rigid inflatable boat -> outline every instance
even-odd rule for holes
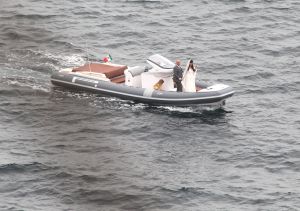
[[[205,82],[197,81],[195,84],[196,88],[196,92],[177,92],[172,78],[174,63],[160,55],[156,54],[149,57],[147,61],[150,66],[138,66],[130,67],[123,65],[108,63],[103,63],[89,62],[84,65],[79,67],[67,68],[54,73],[51,77],[51,82],[55,85],[78,90],[82,90],[94,92],[102,95],[115,97],[128,100],[155,105],[164,105],[189,106],[197,104],[204,105],[224,105],[227,98],[231,97],[234,93],[233,89],[228,85],[220,84],[209,85]]]

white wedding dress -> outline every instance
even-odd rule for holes
[[[183,75],[182,86],[183,84],[183,91],[186,92],[196,92],[195,79],[196,81],[196,75],[197,69],[196,71],[192,71],[194,70],[190,68],[189,67],[190,60],[189,60],[186,68]]]

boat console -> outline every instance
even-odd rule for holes
[[[158,54],[156,54],[151,56],[147,59],[147,61],[152,67],[152,69],[151,69],[147,72],[142,73],[141,77],[142,81],[142,88],[155,89],[157,89],[157,83],[160,83],[159,90],[170,91],[174,91],[174,86],[172,77],[173,73],[173,69],[175,65],[175,64],[166,58]]]
[[[134,67],[130,67],[124,72],[125,76],[125,85],[130,86],[143,88],[150,89],[157,89],[167,91],[173,91],[174,87],[172,78],[173,68],[175,64],[166,58],[158,54],[156,54],[149,57],[147,61],[151,66],[151,68],[147,67],[136,66]],[[155,86],[158,82],[160,86]]]

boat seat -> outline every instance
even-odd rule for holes
[[[110,79],[120,76],[124,75],[124,71],[128,68],[126,67],[128,66],[124,65],[106,64],[102,63],[88,63],[84,65],[79,67],[77,67],[72,69],[72,72],[89,72],[100,73],[105,74],[106,77]]]
[[[135,67],[130,68],[129,67],[128,72],[130,72],[133,77],[137,76],[146,71],[144,70],[147,68],[139,66],[135,66]]]
[[[123,74],[122,76],[113,78],[112,77],[111,82],[116,83],[124,83],[125,81],[125,77]]]

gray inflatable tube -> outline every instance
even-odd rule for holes
[[[55,85],[73,89],[80,90],[88,91],[100,94],[100,95],[111,96],[126,100],[130,100],[154,105],[170,105],[185,106],[199,104],[211,104],[220,103],[224,104],[226,98],[230,97],[235,93],[231,87],[227,86],[224,88],[216,91],[212,90],[208,91],[192,92],[184,92],[164,91],[149,89],[127,86],[125,84],[121,84],[113,83],[109,81],[104,81],[77,75],[73,74],[60,72],[55,72],[51,77],[51,82]],[[203,82],[196,82],[196,85],[200,87],[209,89],[208,85]]]

